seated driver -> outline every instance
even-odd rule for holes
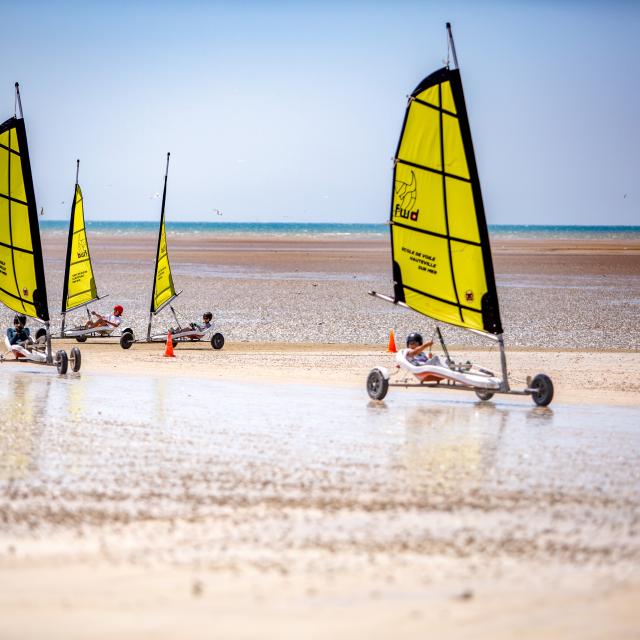
[[[212,325],[212,319],[213,317],[211,312],[208,311],[203,313],[202,325],[195,322],[191,324],[192,328],[197,329],[203,331],[210,329]]]
[[[190,329],[202,332],[206,331],[212,327],[212,319],[213,317],[211,312],[208,311],[203,313],[202,323],[193,322],[189,323],[189,327],[179,327],[175,328],[171,327],[169,330],[173,334],[184,331],[188,331]]]
[[[119,326],[121,322],[121,317],[123,313],[123,307],[120,305],[115,305],[112,314],[107,316],[103,316],[91,310],[91,315],[95,316],[96,320],[92,321],[90,320],[85,323],[85,328],[110,327],[115,328]]]
[[[15,315],[13,322],[13,328],[9,327],[6,332],[6,334],[8,341],[11,346],[16,345],[23,345],[29,341],[30,337],[30,331],[26,324],[27,320],[25,315]]]
[[[411,363],[418,366],[426,365],[441,366],[443,365],[438,356],[435,356],[431,353],[425,354],[424,351],[434,345],[432,340],[424,343],[421,334],[415,332],[408,335],[406,340],[407,348],[406,359]]]

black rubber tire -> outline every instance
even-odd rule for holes
[[[73,372],[78,372],[81,367],[81,353],[79,348],[73,347],[70,351],[70,357],[69,359],[71,364],[71,368]]]
[[[172,338],[172,345],[174,349],[177,346],[178,342],[177,340]]]
[[[475,392],[478,398],[482,401],[487,401],[491,399],[495,394],[495,393],[489,390],[477,388],[476,387]]]
[[[124,329],[123,329],[121,333],[122,334],[129,333],[132,335],[134,335],[134,333],[132,329],[128,327]]]
[[[36,332],[35,336],[35,340],[38,340],[40,337],[45,336],[46,336],[46,329],[41,327]]]
[[[530,388],[537,390],[532,395],[533,402],[538,406],[548,406],[552,401],[554,394],[554,388],[551,380],[546,374],[537,374],[531,382]]]
[[[366,386],[368,395],[375,400],[382,400],[387,394],[389,386],[389,382],[378,368],[371,370],[368,376]]]
[[[134,337],[133,333],[126,332],[121,336],[120,341],[120,346],[124,349],[129,349],[132,345],[134,341]]]
[[[211,345],[214,350],[219,350],[223,348],[225,341],[224,336],[220,333],[215,333],[211,339]]]
[[[67,353],[63,350],[59,350],[56,354],[54,360],[57,370],[60,375],[66,374],[68,369],[68,358]]]
[[[76,338],[75,338],[78,343],[82,343],[86,342],[87,338],[86,334],[81,336],[76,336]]]

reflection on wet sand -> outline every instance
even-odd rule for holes
[[[3,384],[0,384],[0,407],[2,407],[2,419],[0,423],[0,480],[10,481],[27,477],[31,473],[37,473],[37,461],[41,445],[42,434],[46,423],[46,415],[43,416],[42,408],[47,406],[51,378],[47,376],[41,377],[34,377],[28,374],[19,373],[3,379]]]
[[[492,472],[500,444],[501,435],[508,421],[509,411],[497,407],[491,403],[464,404],[458,403],[446,405],[433,404],[414,407],[408,411],[405,422],[406,445],[403,450],[405,454],[404,464],[417,485],[424,484],[428,486],[430,479],[438,478],[440,483],[458,484],[462,481],[482,481]]]

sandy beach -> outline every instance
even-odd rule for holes
[[[184,290],[175,305],[182,319],[196,319],[209,308],[227,342],[220,352],[206,344],[178,345],[175,358],[163,358],[163,344],[136,344],[126,352],[113,339],[84,343],[81,374],[59,377],[5,363],[0,366],[2,410],[0,480],[0,628],[1,638],[341,637],[578,638],[639,637],[640,557],[640,328],[640,242],[499,239],[492,245],[513,386],[540,371],[553,377],[557,395],[549,409],[535,408],[529,399],[498,397],[483,405],[472,394],[392,389],[383,403],[370,402],[363,384],[372,366],[392,364],[386,349],[391,328],[400,342],[415,329],[430,337],[434,327],[424,318],[367,296],[368,289],[391,292],[387,238],[277,238],[172,236],[169,249],[177,288]],[[144,335],[155,246],[152,236],[97,236],[90,239],[99,292],[110,295],[96,307],[125,306],[125,325]],[[448,327],[445,334],[456,356],[497,368],[498,351],[482,339]],[[52,233],[44,237],[48,292],[52,311],[59,305],[66,237]],[[163,329],[174,321],[167,313],[154,321]],[[76,343],[63,339],[54,345],[69,350]]]
[[[392,292],[388,238],[217,236],[213,234],[174,234],[169,249],[176,288],[183,291],[174,305],[182,320],[198,319],[206,308],[213,311],[218,329],[232,342],[332,343],[386,346],[390,328],[401,337],[417,329],[431,337],[434,324],[410,312],[367,296],[368,291]],[[640,331],[636,322],[640,296],[640,241],[535,240],[499,238],[492,243],[506,346],[536,349],[640,350]],[[120,302],[125,308],[124,323],[142,336],[146,332],[157,237],[138,234],[117,236],[97,235],[91,238],[91,249],[99,295],[108,295],[104,308]],[[66,241],[65,234],[47,233],[44,238],[48,293],[54,330],[58,326]],[[467,332],[446,328],[445,337],[451,345],[487,347],[487,341]],[[174,321],[167,310],[157,318],[157,327],[164,330]],[[69,317],[67,323],[87,318],[81,313]],[[5,322],[12,316],[4,311],[1,319]]]

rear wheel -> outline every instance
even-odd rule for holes
[[[388,391],[389,383],[382,373],[379,369],[373,369],[368,376],[366,385],[368,394],[372,399],[381,400],[385,397]]]
[[[79,372],[81,365],[81,353],[79,348],[73,347],[70,352],[70,358],[71,368],[73,372]]]
[[[495,395],[494,392],[484,389],[475,388],[475,392],[478,398],[482,401],[487,401],[489,400]]]
[[[530,387],[535,390],[531,395],[534,402],[537,406],[546,406],[550,404],[553,398],[554,392],[553,384],[550,378],[544,374],[537,374],[532,381]]]
[[[77,342],[82,343],[86,342],[87,338],[87,336],[85,335],[79,335],[81,336],[76,336],[76,338],[75,338]]]
[[[213,349],[218,350],[222,349],[224,345],[225,341],[223,335],[220,333],[216,333],[212,336],[211,341],[211,345]]]
[[[123,349],[129,349],[132,345],[134,341],[134,338],[133,333],[126,332],[121,336],[120,340],[120,344]]]
[[[68,358],[67,353],[63,350],[59,350],[56,354],[54,362],[56,366],[58,373],[62,375],[67,373],[68,367]]]

